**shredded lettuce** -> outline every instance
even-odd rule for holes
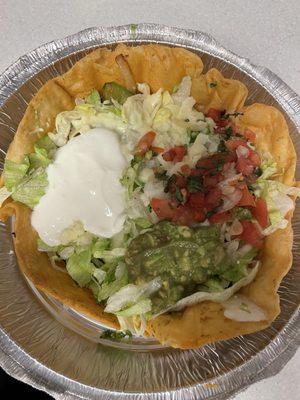
[[[127,269],[125,265],[125,263],[121,262],[121,264],[120,262],[115,270],[114,276],[114,280],[111,281],[110,278],[109,274],[106,274],[106,276],[101,287],[100,287],[98,292],[97,295],[97,300],[100,302],[107,299],[108,298],[116,293],[128,283],[128,276]]]
[[[285,217],[289,211],[292,211],[294,207],[294,203],[290,196],[300,196],[300,188],[289,186],[277,181],[265,179],[260,178],[254,186],[255,192],[254,192],[257,197],[262,197],[266,200],[269,218],[270,222],[270,226],[263,231],[264,235],[268,235],[279,229],[283,229],[288,225],[288,221]]]
[[[12,194],[12,198],[16,201],[18,201],[26,205],[32,209],[39,201],[41,197],[45,194],[46,188],[48,185],[47,174],[43,168],[38,168],[28,175],[15,189]]]
[[[273,161],[272,158],[267,158],[269,159],[264,160],[261,165],[260,167],[262,171],[262,173],[260,177],[258,178],[258,182],[262,181],[270,177],[275,174],[277,170],[277,166],[276,162]]]
[[[1,188],[0,189],[0,207],[1,207],[5,200],[9,198],[11,196],[11,192],[4,186]]]
[[[222,277],[231,282],[235,283],[242,279],[243,278],[248,275],[248,270],[247,268],[249,264],[257,254],[257,249],[253,248],[248,251],[248,252],[237,259],[233,266],[232,266],[225,271],[222,275]]]
[[[52,161],[48,156],[46,149],[45,149],[37,147],[35,148],[35,152],[28,155],[29,160],[31,169],[36,169],[41,167],[46,168]]]
[[[100,103],[101,99],[100,100],[100,95],[98,91],[94,89],[86,99],[86,102],[91,104],[96,105]]]
[[[145,229],[149,228],[153,225],[150,221],[145,218],[136,218],[135,220],[134,218],[134,223],[138,226]]]
[[[29,170],[30,164],[28,157],[24,157],[24,159],[22,163],[17,163],[7,159],[5,161],[3,174],[6,188],[10,191],[14,191],[14,190],[23,179],[25,176],[28,170]]]
[[[148,297],[147,299],[143,299],[138,302],[132,306],[125,309],[116,313],[117,316],[126,317],[132,317],[132,316],[145,314],[151,311],[152,303],[151,301]]]
[[[259,262],[257,262],[255,267],[251,269],[249,267],[247,270],[247,275],[234,284],[230,287],[222,291],[216,292],[206,292],[200,291],[180,300],[173,306],[167,308],[167,309],[163,310],[158,314],[154,316],[156,316],[169,311],[178,311],[188,306],[196,304],[204,301],[223,302],[227,300],[235,293],[244,286],[248,285],[249,283],[253,281],[258,271],[259,267]]]
[[[72,279],[76,281],[80,287],[84,287],[88,285],[92,278],[95,268],[91,261],[91,251],[87,250],[77,254],[73,254],[68,260],[66,266],[68,272],[72,278]]]
[[[105,310],[106,312],[115,313],[124,310],[124,309],[132,306],[137,303],[141,300],[147,298],[152,294],[159,290],[161,286],[161,279],[162,278],[158,277],[145,284],[139,285],[129,284],[123,287],[117,292],[115,294],[108,298],[107,303]]]

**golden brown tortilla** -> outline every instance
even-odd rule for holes
[[[106,82],[114,81],[123,84],[121,73],[115,61],[117,55],[122,54],[127,60],[136,82],[147,82],[153,91],[163,88],[170,90],[186,75],[190,75],[192,79],[192,94],[198,102],[204,105],[206,110],[212,107],[230,111],[243,110],[244,115],[238,119],[238,125],[243,129],[247,127],[256,132],[258,150],[269,151],[277,162],[279,171],[282,172],[281,181],[287,184],[292,184],[294,179],[296,156],[284,117],[277,109],[261,104],[254,104],[248,107],[243,107],[248,93],[247,89],[241,82],[223,77],[219,71],[213,69],[202,75],[203,65],[201,59],[193,53],[181,48],[172,48],[160,45],[148,45],[131,47],[121,44],[113,51],[104,48],[96,50],[82,59],[67,73],[50,81],[40,89],[30,103],[9,148],[7,158],[19,162],[23,155],[31,151],[38,136],[31,133],[35,131],[37,115],[44,134],[53,129],[55,118],[60,111],[73,109],[75,98],[85,96],[94,88],[100,90]],[[187,308],[182,312],[162,315],[148,324],[148,334],[153,335],[162,343],[181,348],[195,348],[219,340],[227,339],[260,330],[270,325],[280,311],[277,290],[282,279],[292,265],[292,230],[290,225],[284,230],[280,230],[266,238],[261,257],[261,268],[255,280],[241,291],[265,310],[269,319],[259,322],[235,322],[224,317],[222,305],[217,303],[205,302]],[[53,268],[46,254],[37,251],[36,234],[30,224],[30,209],[19,203],[7,201],[0,211],[0,219],[5,220],[9,215],[16,214],[15,233],[15,248],[21,270],[39,289],[51,295],[70,307],[112,327],[119,327],[115,317],[103,312],[103,307],[97,303],[89,290],[79,288],[70,276]],[[218,83],[212,88],[209,83]]]

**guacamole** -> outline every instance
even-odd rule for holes
[[[162,287],[152,298],[154,313],[197,291],[222,291],[246,275],[247,263],[231,260],[226,251],[226,245],[222,239],[220,224],[192,228],[185,226],[180,226],[167,221],[161,221],[150,229],[133,239],[128,248],[125,257],[125,261],[128,267],[131,282],[138,284],[145,283],[158,276],[162,278]],[[255,254],[250,253],[247,258],[249,263]]]

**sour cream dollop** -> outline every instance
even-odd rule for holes
[[[102,128],[97,128],[72,139],[57,151],[54,162],[48,166],[47,173],[49,185],[44,195],[33,211],[31,221],[32,225],[44,242],[52,247],[61,244],[60,238],[63,231],[77,221],[82,222],[84,229],[98,236],[111,237],[122,229],[125,218],[125,198],[124,189],[120,182],[123,170],[126,166],[126,161],[122,153],[118,136],[115,132]]]

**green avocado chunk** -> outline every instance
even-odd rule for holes
[[[130,91],[124,87],[115,82],[109,82],[104,85],[101,92],[103,101],[104,100],[110,100],[114,99],[115,100],[120,104],[124,104],[128,97],[132,96],[134,93]]]

